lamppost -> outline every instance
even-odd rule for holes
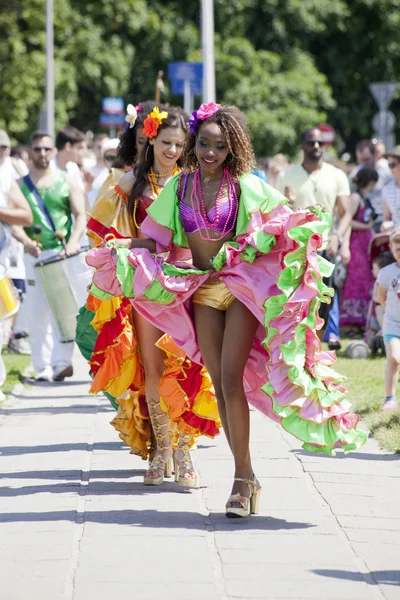
[[[55,107],[54,76],[54,11],[53,0],[46,0],[46,130],[52,137],[54,140],[55,121],[54,117]]]
[[[215,77],[214,37],[214,0],[201,0],[201,22],[202,44],[203,70],[203,102],[207,103],[216,100]]]

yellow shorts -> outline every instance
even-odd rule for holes
[[[223,281],[216,278],[210,278],[197,289],[192,298],[193,303],[211,307],[218,310],[226,311],[236,298],[229,290]]]

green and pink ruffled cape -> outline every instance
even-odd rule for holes
[[[318,314],[320,303],[330,301],[333,292],[322,281],[334,267],[316,253],[321,247],[323,234],[330,230],[330,217],[318,209],[293,211],[286,206],[287,199],[254,175],[245,174],[239,180],[241,190],[235,240],[225,243],[213,260],[213,271],[200,271],[187,262],[179,262],[177,249],[188,248],[188,243],[181,221],[177,194],[178,176],[172,179],[148,210],[148,216],[141,229],[144,233],[157,241],[158,250],[170,249],[169,261],[144,249],[129,250],[120,248],[114,255],[111,248],[92,249],[86,261],[97,269],[93,280],[98,288],[110,294],[129,298],[136,310],[162,331],[169,333],[176,343],[193,361],[203,364],[196,337],[192,315],[191,296],[215,271],[236,298],[244,304],[257,317],[259,324],[244,375],[244,386],[249,403],[271,418],[303,442],[303,449],[331,454],[340,446],[346,452],[360,447],[367,440],[367,433],[357,428],[359,417],[353,413],[342,383],[343,379],[331,366],[335,359],[334,353],[322,350],[316,331],[323,323]]]

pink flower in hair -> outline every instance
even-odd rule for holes
[[[211,102],[207,104],[203,103],[196,112],[197,112],[197,119],[199,120],[203,120],[207,119],[213,115],[218,111],[221,106],[222,105]]]
[[[207,104],[203,103],[198,110],[193,111],[189,119],[188,124],[190,128],[190,133],[195,135],[199,126],[199,121],[203,121],[207,119],[217,112],[222,105],[211,102]]]

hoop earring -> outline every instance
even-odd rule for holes
[[[230,164],[232,164],[234,162],[235,158],[236,158],[234,154],[230,154],[231,157],[230,160],[227,160],[226,158],[225,163]]]
[[[151,145],[148,145],[145,152],[145,161],[148,162],[148,153],[150,146]]]

